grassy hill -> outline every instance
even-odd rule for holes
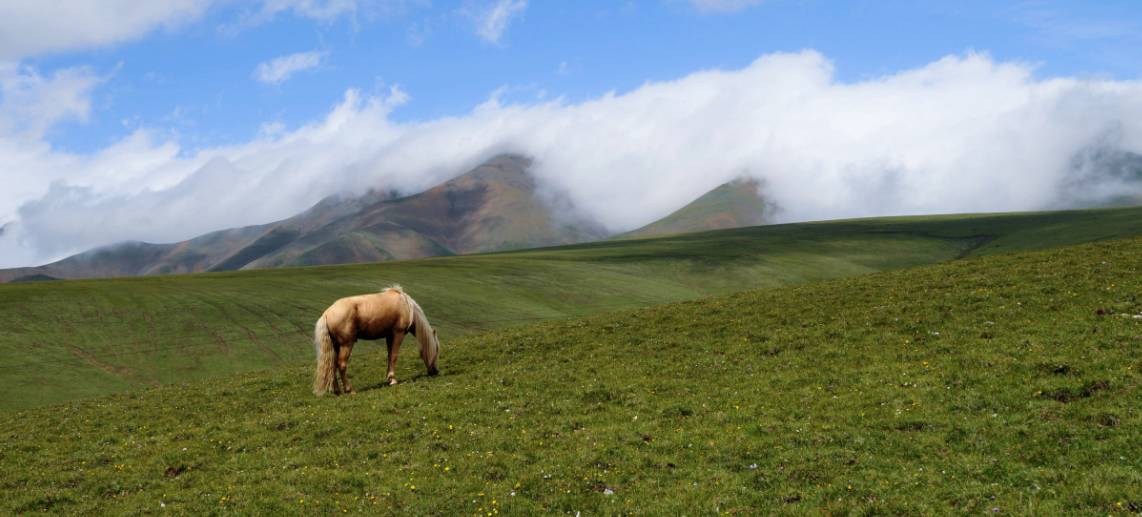
[[[623,238],[635,238],[760,225],[769,223],[774,209],[762,197],[759,183],[752,179],[739,179],[721,185],[676,211],[661,219],[645,226],[622,235]]]
[[[360,394],[316,399],[309,392],[310,366],[292,361],[270,371],[0,415],[0,513],[97,513],[438,513],[697,514],[1126,514],[1142,510],[1142,359],[1142,237],[1046,251],[972,258],[940,265],[729,295],[459,337],[444,342],[441,377],[424,377],[410,350],[397,373],[406,381],[394,388],[381,387],[385,369],[379,349],[360,349],[352,369]],[[963,241],[945,237],[971,229],[965,219],[923,222],[935,242],[928,252],[963,253]],[[552,262],[594,252],[601,275],[628,256],[618,247],[543,252]],[[878,227],[910,249],[916,234],[900,235],[901,221],[807,225],[797,232]],[[243,276],[195,276],[189,293],[205,305],[241,291],[208,292]],[[481,270],[496,260],[527,260],[522,254],[409,264],[405,267]],[[61,284],[94,294],[107,285],[124,286],[124,301],[151,295],[140,288],[163,280]],[[232,326],[256,306],[241,298],[225,308]],[[1032,240],[1007,234],[982,245],[981,252]],[[844,244],[810,241],[807,246],[869,249],[857,236]],[[304,299],[262,304],[285,315]],[[292,285],[285,276],[258,278],[271,290]],[[515,297],[522,308],[555,302],[550,292],[531,301]],[[749,235],[749,232],[688,236],[688,242]],[[971,223],[999,227],[1016,218],[973,218]],[[678,268],[691,276],[700,267],[729,268],[726,261]],[[482,276],[489,299],[503,278]],[[797,237],[765,234],[768,245]],[[686,281],[664,282],[680,290]]]
[[[145,387],[299,364],[312,359],[311,324],[334,299],[401,282],[420,303],[440,330],[446,351],[453,339],[468,333],[764,287],[781,286],[940,262],[967,256],[1039,248],[1142,234],[1142,208],[1028,214],[876,219],[757,227],[654,239],[610,242],[518,252],[361,265],[86,281],[0,284],[0,409],[28,408]]]

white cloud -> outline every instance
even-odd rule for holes
[[[286,128],[283,122],[277,121],[262,123],[258,132],[260,136],[267,137],[274,137],[283,134]]]
[[[578,211],[619,232],[658,219],[716,185],[744,174],[764,180],[764,193],[782,207],[782,221],[880,215],[1040,209],[1061,206],[1075,199],[1074,185],[1082,185],[1085,193],[1142,194],[1138,182],[1104,181],[1086,164],[1103,149],[1142,153],[1142,82],[1036,78],[1025,64],[996,62],[983,55],[950,56],[921,67],[854,83],[836,81],[830,62],[815,52],[765,55],[743,69],[703,71],[574,104],[558,101],[511,105],[492,98],[465,115],[420,122],[395,122],[388,114],[409,97],[396,88],[383,97],[364,97],[352,91],[319,122],[278,132],[269,131],[246,143],[182,154],[178,145],[142,129],[117,145],[89,156],[59,153],[46,144],[0,138],[0,185],[16,185],[19,195],[6,194],[0,206],[0,221],[16,221],[0,238],[0,267],[41,262],[95,246],[128,239],[171,242],[220,228],[265,222],[289,216],[334,192],[362,193],[373,187],[413,192],[432,186],[500,152],[520,152],[536,158],[535,174],[546,189],[565,193]]]
[[[253,77],[261,82],[269,84],[279,84],[289,79],[293,74],[319,66],[327,54],[319,51],[311,51],[282,56],[259,64],[256,68]]]
[[[355,26],[362,19],[369,20],[381,17],[389,17],[402,15],[416,9],[430,6],[431,0],[261,0],[253,4],[252,8],[240,16],[236,21],[221,25],[220,30],[224,33],[235,33],[248,28],[266,23],[285,13],[325,23],[331,23],[345,17]]]
[[[476,32],[479,37],[490,43],[498,43],[514,17],[521,15],[527,6],[529,0],[496,0],[479,11],[473,16],[476,22]]]
[[[56,71],[49,77],[45,77],[32,67],[0,62],[0,137],[38,139],[51,127],[60,122],[67,120],[85,121],[90,113],[90,91],[102,80],[86,67],[65,68]]]
[[[92,49],[132,41],[160,28],[173,29],[199,21],[211,8],[233,4],[232,0],[72,0],[66,2],[35,0],[2,0],[0,4],[0,61],[13,61],[42,54]],[[322,22],[331,22],[342,17],[352,18],[395,15],[427,4],[428,0],[258,0],[237,4],[247,5],[249,10],[236,21],[221,27],[223,31],[234,31],[269,21],[284,12]]]
[[[355,13],[359,7],[359,0],[265,0],[262,5],[264,13],[271,15],[286,11],[291,11],[300,16],[322,20],[330,20],[340,16]]]
[[[737,12],[761,3],[762,0],[690,0],[690,4],[697,10],[704,13],[728,13]]]
[[[263,24],[271,21],[283,13],[290,13],[296,16],[327,23],[333,22],[342,16],[347,16],[354,21],[361,6],[359,0],[265,0],[253,5],[252,9],[239,16],[237,20],[222,24],[219,28],[222,33],[235,34],[245,29]]]
[[[46,53],[86,49],[119,43],[140,37],[159,27],[173,27],[198,19],[214,0],[69,0],[64,4],[39,0],[4,0],[0,5],[0,60],[13,60]]]

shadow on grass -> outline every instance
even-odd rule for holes
[[[414,383],[423,380],[431,380],[434,378],[442,378],[450,375],[442,371],[434,377],[425,373],[420,373],[408,378],[402,379],[398,379],[399,383],[394,386],[390,386],[387,381],[383,381],[375,383],[371,383],[355,389],[358,393],[362,393],[379,389],[394,388],[399,388],[401,385]]]

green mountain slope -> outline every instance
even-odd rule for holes
[[[380,348],[359,348],[351,368],[361,392],[353,396],[317,398],[309,393],[310,365],[291,362],[266,372],[0,416],[0,512],[151,513],[329,514],[345,512],[419,514],[647,513],[844,514],[1126,514],[1140,511],[1142,488],[1142,363],[1137,354],[1142,326],[1142,239],[1135,238],[1032,253],[1001,255],[788,288],[764,290],[455,338],[444,342],[440,377],[424,377],[414,349],[406,348],[396,387],[382,387],[384,367]]]
[[[613,241],[538,250],[348,266],[249,271],[89,281],[45,282],[0,285],[0,398],[0,408],[25,408],[128,390],[292,364],[310,359],[312,322],[335,298],[377,290],[391,283],[404,284],[438,326],[445,343],[466,333],[764,287],[774,287],[934,263],[968,256],[1048,247],[1142,234],[1142,207],[1049,213],[877,219],[755,227],[641,240]]]
[[[759,183],[751,179],[738,179],[715,188],[682,208],[655,222],[622,235],[623,238],[638,238],[701,231],[752,226],[770,223],[773,207],[763,199]]]

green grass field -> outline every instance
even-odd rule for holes
[[[395,281],[404,285],[439,327],[446,350],[453,339],[476,332],[765,287],[789,285],[947,261],[967,256],[1040,248],[1142,234],[1142,208],[1024,214],[889,218],[756,227],[645,240],[615,241],[529,251],[360,265],[90,281],[0,284],[0,409],[29,408],[154,386],[274,368],[290,368],[312,359],[311,324],[335,298],[376,290]],[[403,362],[415,362],[415,352],[407,353]]]
[[[330,513],[472,514],[808,514],[1132,514],[1142,511],[1142,358],[1142,237],[1044,251],[970,258],[945,264],[748,292],[456,337],[445,343],[439,377],[426,377],[412,350],[398,368],[403,384],[383,388],[383,353],[377,348],[359,350],[352,368],[360,394],[318,399],[309,393],[311,367],[294,360],[272,370],[0,415],[0,512],[235,514]],[[173,286],[200,281],[196,296],[239,275],[115,282],[106,285]],[[512,255],[456,261],[426,261],[401,267],[482,266],[480,260],[526,260]],[[306,272],[271,272],[257,278],[284,281]],[[495,293],[502,278],[491,277],[487,289]]]

